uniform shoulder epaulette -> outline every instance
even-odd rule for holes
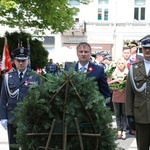
[[[139,62],[135,62],[131,65],[135,65],[139,64]]]
[[[143,62],[142,61],[139,61],[135,62],[131,65],[134,65],[132,66],[139,65]]]

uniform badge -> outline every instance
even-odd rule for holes
[[[138,65],[135,65],[134,68],[137,69],[138,67]]]
[[[25,81],[25,86],[29,85],[28,84],[28,81]]]
[[[24,53],[24,48],[20,48],[20,53]]]
[[[32,79],[33,76],[30,76],[29,79]]]
[[[9,75],[9,78],[12,78],[12,75]]]

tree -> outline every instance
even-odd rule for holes
[[[34,28],[38,30],[42,31],[46,29],[50,30],[54,33],[62,32],[74,26],[75,21],[73,17],[79,12],[79,8],[72,7],[69,5],[68,0],[43,0],[45,1],[37,0],[12,0],[14,1],[6,0],[0,0],[0,8],[1,6],[0,12],[0,16],[1,16],[0,20],[0,24],[3,25],[7,25],[10,27],[19,27],[20,30],[28,28]],[[92,0],[75,0],[80,2],[81,3],[87,4]]]
[[[30,43],[30,47],[31,55],[30,54],[31,62],[31,68],[35,70],[37,68],[42,68],[47,65],[48,59],[47,60],[48,56],[48,53],[42,45],[42,41],[41,43],[38,39],[32,40],[32,36],[28,33],[20,32],[21,33],[16,32],[10,33],[6,32],[5,35],[5,36],[7,39],[8,44],[10,53],[11,53],[11,51],[21,46],[25,47],[29,47],[28,43],[29,45]],[[0,53],[2,56],[2,53],[4,45],[4,38],[0,38]],[[29,44],[27,40],[27,39],[29,39]],[[18,45],[19,44],[21,45]]]

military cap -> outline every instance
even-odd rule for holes
[[[147,39],[143,39],[141,42],[141,46],[144,47],[150,47],[150,38],[145,38]]]
[[[94,55],[99,56],[100,54],[100,52],[98,52]]]
[[[11,52],[11,56],[12,55],[14,59],[24,60],[28,59],[30,54],[30,50],[26,48],[22,47],[17,49],[16,49]]]
[[[110,62],[112,60],[112,56],[111,55],[107,55],[103,58],[106,59],[108,59]]]
[[[134,47],[139,46],[137,45],[139,44],[134,41],[130,42],[126,45],[131,48]]]
[[[106,52],[102,51],[97,53],[96,52],[96,56],[100,56],[99,55],[104,57],[108,54]]]

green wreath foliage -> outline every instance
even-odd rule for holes
[[[21,148],[21,150],[38,150],[44,148],[48,145],[48,149],[62,149],[66,146],[65,150],[80,150],[81,144],[82,143],[85,150],[114,150],[116,147],[116,133],[112,126],[112,115],[110,109],[106,107],[104,98],[99,92],[96,82],[92,82],[94,78],[87,78],[85,73],[75,72],[71,68],[70,71],[65,71],[60,75],[56,77],[50,74],[46,75],[41,85],[40,86],[36,85],[30,89],[28,95],[24,98],[23,102],[19,102],[17,107],[15,111],[15,119],[17,130],[16,138],[17,140],[17,146]],[[79,135],[77,131],[80,131],[82,139],[79,140]],[[94,136],[85,136],[81,133],[90,134]],[[49,135],[51,138],[48,142],[48,137]],[[76,129],[79,124],[79,130]],[[66,131],[67,128],[67,135],[65,135]],[[53,129],[51,134],[50,130]],[[77,120],[77,124],[76,124],[75,120]]]
[[[125,90],[126,84],[126,80],[121,81],[123,82],[112,83],[114,84],[109,84],[109,87],[113,90],[117,90],[121,92]]]

